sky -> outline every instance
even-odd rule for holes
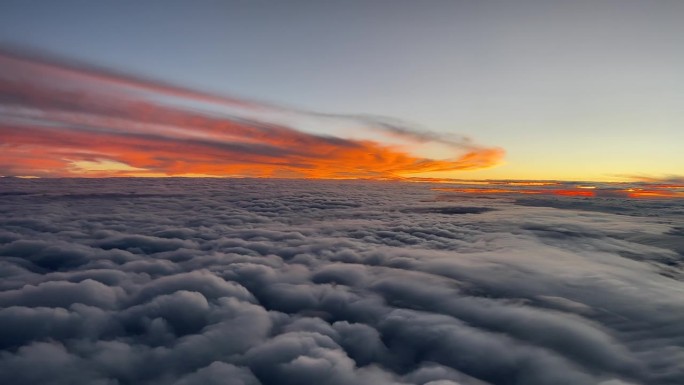
[[[40,61],[56,68],[72,66],[73,75],[39,69],[28,75],[30,64],[17,63],[3,54],[2,124],[5,150],[0,159],[4,174],[59,175],[108,175],[115,172],[142,175],[217,175],[392,178],[410,176],[480,179],[564,179],[605,181],[638,178],[666,178],[684,173],[684,100],[683,1],[605,1],[268,1],[128,1],[114,2],[62,1],[58,2],[4,1],[0,5],[0,47],[40,53]],[[206,142],[156,153],[160,138],[140,139],[149,126],[130,127],[130,121],[169,125],[168,115],[184,116],[162,134],[164,142],[188,140],[177,125],[200,115],[260,129],[263,142],[242,133],[220,138],[205,126],[199,128]],[[126,101],[158,106],[156,118],[111,107]],[[127,111],[129,124],[114,127],[102,118],[121,113]],[[146,84],[120,91],[122,77]],[[207,157],[208,140],[219,141],[223,149]],[[116,74],[118,82],[103,83],[91,74]],[[74,100],[63,94],[71,89],[88,94],[83,100]],[[171,85],[196,92],[181,94],[157,84]],[[234,103],[207,99],[199,94],[225,96]],[[76,109],[89,120],[64,114]],[[26,89],[38,92],[41,98],[29,98]],[[22,92],[12,82],[23,78]],[[298,136],[288,143],[282,135]],[[65,137],[79,137],[65,144]]]

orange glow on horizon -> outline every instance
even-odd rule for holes
[[[565,196],[586,197],[593,197],[595,196],[595,192],[590,190],[574,189],[560,189],[558,190],[552,190],[551,194],[556,195]]]
[[[675,191],[667,190],[659,189],[661,190],[649,189],[641,189],[638,188],[634,189],[630,189],[626,190],[630,198],[684,198],[684,191]]]
[[[680,191],[682,186],[672,185],[664,185],[663,189],[649,189],[633,187],[629,188],[599,188],[595,187],[591,189],[573,188],[549,188],[545,189],[507,188],[494,187],[490,188],[453,188],[451,187],[433,188],[434,191],[438,191],[461,194],[486,195],[492,194],[497,195],[551,195],[569,197],[595,198],[599,197],[612,198],[656,199],[669,199],[684,198],[684,191]],[[507,182],[503,181],[498,184],[504,184]]]
[[[519,194],[534,195],[543,194],[565,196],[576,196],[591,197],[596,195],[593,191],[586,191],[575,189],[550,189],[546,190],[532,189],[522,189],[500,188],[436,188],[433,190],[440,191],[473,194]],[[511,186],[515,186],[512,183]]]

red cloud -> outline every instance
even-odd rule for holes
[[[440,160],[418,157],[401,148],[367,140],[355,140],[305,133],[283,125],[264,122],[236,115],[235,109],[248,109],[252,112],[277,110],[277,107],[215,96],[158,83],[84,68],[7,55],[0,55],[0,175],[81,176],[85,172],[78,162],[108,162],[111,166],[86,174],[100,176],[173,175],[194,174],[230,176],[338,178],[397,178],[412,174],[434,171],[469,170],[494,166],[502,160],[504,150],[468,145],[465,153],[452,159]],[[229,108],[229,112],[222,114],[200,111],[189,106],[207,102]],[[125,167],[111,167],[117,163]]]

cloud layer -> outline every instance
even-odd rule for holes
[[[0,378],[12,378],[14,384],[431,384],[496,385],[681,384],[684,380],[684,289],[682,269],[684,208],[681,201],[632,201],[630,215],[616,215],[609,207],[628,203],[620,198],[596,198],[590,201],[607,209],[584,211],[585,199],[565,196],[539,197],[522,205],[502,195],[445,195],[422,184],[269,180],[189,179],[28,180],[0,178]],[[567,204],[563,209],[548,207],[551,200]]]
[[[376,117],[317,114],[232,98],[221,97],[75,64],[0,51],[0,175],[69,176],[132,176],[179,175],[258,176],[332,178],[394,178],[424,172],[480,169],[497,165],[503,157],[503,149],[478,146],[463,138],[444,138],[438,135],[404,127],[400,123]],[[323,134],[332,119],[338,124],[361,125],[368,131],[399,138],[399,142],[380,142],[374,139],[344,138]],[[450,159],[430,159],[411,153],[412,148],[426,143],[447,146],[453,155]],[[305,119],[321,125],[314,134],[292,128],[285,122]]]

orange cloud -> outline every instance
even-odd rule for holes
[[[479,169],[494,166],[500,162],[504,154],[502,149],[480,147],[470,143],[457,149],[461,153],[451,159],[429,159],[411,154],[407,146],[389,145],[369,140],[348,139],[302,132],[284,125],[252,118],[254,111],[278,110],[277,107],[215,96],[150,81],[41,60],[36,60],[0,53],[0,175],[79,176],[213,175],[224,176],[338,178],[399,178],[423,172]],[[201,110],[196,106],[212,102],[214,109]],[[250,118],[240,114],[241,109],[251,110]],[[427,135],[406,135],[424,141]],[[217,104],[226,111],[216,113]]]
[[[439,187],[432,190],[450,193],[484,195],[497,195],[501,194],[516,195],[549,195],[586,198],[635,198],[656,199],[663,198],[667,199],[684,198],[684,187],[679,185],[672,185],[668,184],[662,185],[649,185],[618,183],[598,185],[575,185],[571,182],[543,182],[505,181],[478,181],[477,184],[484,187]],[[454,181],[454,184],[470,185],[469,180],[464,183]],[[536,186],[542,188],[530,188]]]

